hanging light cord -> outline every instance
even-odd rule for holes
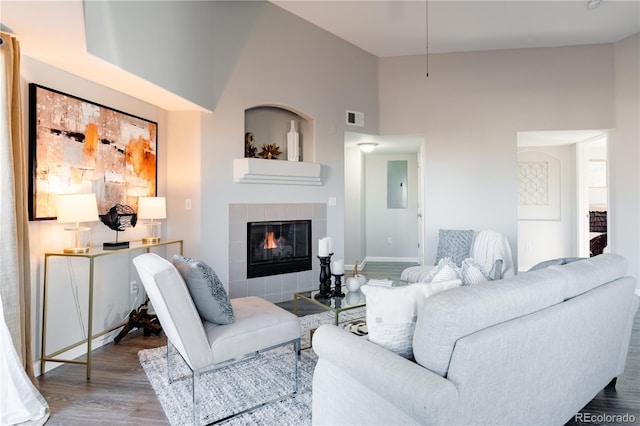
[[[426,77],[429,77],[429,56],[428,52],[429,48],[429,41],[428,20],[428,0],[425,0],[425,49],[426,55],[425,53],[426,60],[425,58],[426,64]]]

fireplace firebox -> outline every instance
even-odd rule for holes
[[[247,278],[251,278],[303,271],[312,269],[311,256],[311,220],[293,220],[285,221],[247,222]]]

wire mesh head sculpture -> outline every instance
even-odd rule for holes
[[[123,231],[127,228],[136,226],[137,221],[137,215],[131,206],[120,204],[115,204],[105,215],[99,215],[100,220],[111,229],[116,231],[116,245],[118,242],[118,232]],[[107,246],[105,242],[105,249]]]

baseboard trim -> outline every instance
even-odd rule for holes
[[[75,359],[86,355],[86,344],[73,348],[57,356],[62,359]],[[103,336],[95,337],[92,342],[92,351],[110,343],[113,343],[114,336],[110,333]],[[45,373],[68,363],[52,361],[47,361],[45,367]],[[35,377],[41,376],[40,371],[41,360],[38,359],[32,363]],[[82,368],[86,368],[85,364]]]
[[[386,262],[409,263],[414,263],[419,264],[419,258],[395,257],[366,257],[362,262],[358,261],[358,268],[361,272],[366,266],[367,262]],[[345,270],[353,271],[355,264],[345,264]]]
[[[358,259],[358,270],[361,271],[366,265],[367,260],[366,257],[363,261],[359,261]],[[355,265],[356,264],[347,264],[343,267],[345,267],[345,271],[346,270],[354,271]]]
[[[400,257],[371,257],[367,256],[365,259],[365,262],[396,262],[401,263],[399,262],[406,263],[418,263],[418,258]]]

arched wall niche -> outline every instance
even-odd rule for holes
[[[276,144],[282,153],[278,156],[278,160],[287,160],[287,134],[291,128],[291,121],[294,121],[295,129],[299,134],[299,151],[300,155],[299,162],[315,162],[315,153],[314,122],[313,118],[301,111],[287,106],[272,104],[262,104],[245,109],[245,135],[250,132],[253,136],[256,154],[260,159],[263,145]]]

